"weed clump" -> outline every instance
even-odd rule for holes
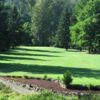
[[[45,74],[43,78],[46,79],[47,79],[47,74]]]

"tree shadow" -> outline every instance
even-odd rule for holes
[[[93,55],[100,55],[100,52],[94,52],[90,53],[86,53],[88,54]]]
[[[11,64],[7,63],[9,64],[1,63],[0,66],[0,72],[6,73],[15,72],[19,72],[20,71],[25,72],[29,72],[33,74],[46,74],[44,73],[51,74],[62,74],[67,70],[71,71],[72,75],[73,76],[77,78],[83,78],[81,77],[91,78],[92,77],[93,78],[100,79],[100,70],[93,70],[85,68],[76,68],[72,67],[74,68],[59,66],[55,66],[41,65],[34,65],[20,64],[13,64],[13,63]]]
[[[20,55],[25,56],[44,56],[47,57],[45,56],[50,57],[62,57],[60,56],[51,55],[43,54],[33,54],[29,53],[31,54],[25,53],[18,53],[16,50],[15,52],[11,52],[7,53],[9,52],[6,53],[6,52],[2,54],[11,55],[18,55],[22,56]]]
[[[86,52],[86,50],[82,50],[82,51],[75,49],[68,49],[67,52]]]
[[[44,50],[36,49],[32,49],[20,48],[16,48],[13,50],[17,50],[30,51],[34,51],[39,52],[43,52],[56,53],[61,53],[63,52],[55,51]]]
[[[5,56],[0,56],[0,60],[10,61],[11,59],[14,60],[14,59],[17,60],[34,60],[45,61],[49,61],[47,60],[34,58],[30,58],[26,57],[28,58],[23,57],[19,57],[21,56],[17,57]]]

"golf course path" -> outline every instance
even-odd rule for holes
[[[36,94],[33,90],[29,90],[24,88],[22,88],[16,85],[9,82],[5,81],[1,78],[0,77],[0,82],[1,82],[5,85],[11,88],[13,91],[18,92],[22,94],[32,94],[32,93]]]

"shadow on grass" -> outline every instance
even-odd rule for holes
[[[45,61],[49,61],[47,60],[34,58],[30,58],[26,57],[28,58],[22,57],[16,57],[4,56],[0,56],[0,60],[10,61],[11,59],[14,60],[14,59],[17,60],[34,60]]]
[[[86,50],[82,50],[82,51],[75,49],[69,49],[66,51],[71,52],[86,52]]]
[[[7,52],[6,54],[6,52],[2,54],[11,55],[16,55],[20,56],[18,55],[22,56],[20,55],[25,56],[44,56],[47,57],[45,56],[50,57],[61,57],[59,56],[52,55],[42,54],[33,54],[29,53],[31,54],[25,53],[17,53],[17,51],[15,52]]]
[[[25,72],[29,72],[33,74],[46,74],[44,73],[51,74],[63,74],[66,70],[70,70],[73,76],[79,78],[85,77],[90,78],[92,77],[98,79],[100,78],[100,70],[92,70],[84,68],[73,68],[75,67],[71,68],[69,67],[55,66],[50,66],[46,65],[48,66],[44,65],[33,65],[19,64],[9,64],[1,63],[0,66],[0,72],[6,73],[15,72],[19,72],[20,71]]]
[[[55,51],[44,50],[36,49],[32,49],[20,48],[16,48],[13,50],[20,50],[27,51],[31,51],[42,52],[55,53],[61,53],[63,52]]]

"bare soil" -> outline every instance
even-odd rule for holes
[[[28,79],[24,79],[20,77],[21,78],[13,78],[9,76],[0,76],[1,77],[9,80],[13,80],[13,81],[22,83],[27,84],[36,85],[43,88],[48,89],[56,90],[61,91],[73,92],[82,93],[89,93],[89,91],[87,87],[88,86],[78,85],[71,85],[69,89],[63,88],[60,86],[60,82],[56,82],[42,79],[32,78]],[[93,93],[98,94],[100,93],[100,89],[96,88],[98,89],[95,89],[91,90]]]

